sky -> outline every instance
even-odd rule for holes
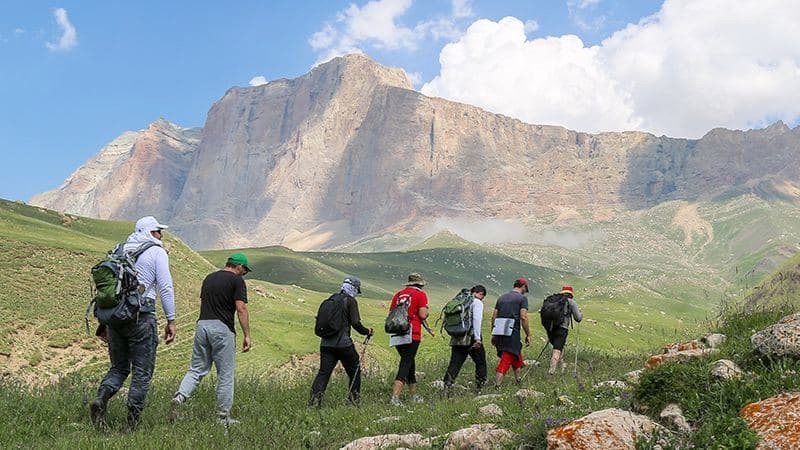
[[[360,51],[382,65],[403,68],[419,93],[470,104],[534,124],[556,125],[583,132],[639,130],[672,137],[697,139],[715,127],[744,130],[765,127],[779,120],[794,128],[800,121],[800,13],[795,0],[306,0],[167,1],[1,0],[0,15],[0,199],[28,201],[32,196],[55,188],[121,133],[143,129],[160,117],[183,127],[203,127],[208,110],[231,87],[263,84],[275,79],[301,77],[315,66],[343,54]]]

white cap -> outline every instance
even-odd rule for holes
[[[135,229],[136,232],[147,232],[169,228],[167,225],[161,224],[152,216],[145,216],[140,219],[136,222]]]

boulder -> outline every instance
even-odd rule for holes
[[[674,404],[669,404],[664,408],[660,414],[660,418],[663,420],[674,429],[683,433],[691,433],[692,429],[685,417],[679,405],[672,403]]]
[[[479,408],[479,414],[486,416],[495,416],[493,417],[503,416],[504,413],[501,407],[497,404],[491,403],[492,404],[485,405]]]
[[[781,394],[761,401],[748,404],[741,410],[740,414],[748,424],[761,438],[757,449],[795,449],[800,448],[800,392],[781,393]]]
[[[444,445],[444,450],[483,450],[507,448],[507,443],[517,437],[516,433],[508,430],[496,427],[495,424],[488,423],[486,424],[478,424],[462,429],[450,433]]]
[[[730,360],[722,359],[715,362],[711,373],[713,377],[724,380],[728,380],[742,376],[742,371],[736,363]]]
[[[666,430],[665,428],[643,415],[615,408],[597,411],[562,426],[549,430],[547,434],[547,450],[571,449],[594,449],[635,450],[635,442],[640,437],[649,437],[656,431]]]
[[[424,438],[419,434],[388,434],[359,438],[349,443],[339,450],[364,450],[387,449],[387,448],[396,449],[399,447],[408,447],[412,448],[421,447],[431,447],[430,439]]]
[[[720,348],[721,344],[725,342],[727,338],[726,335],[719,333],[708,333],[701,338],[701,342],[708,347],[713,348]]]
[[[783,318],[775,324],[767,328],[752,335],[750,339],[753,349],[760,354],[767,356],[774,356],[781,357],[785,356],[800,357],[800,313],[796,313]]]

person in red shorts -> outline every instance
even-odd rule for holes
[[[520,370],[525,366],[522,353],[521,331],[525,332],[525,345],[530,345],[530,334],[528,318],[528,299],[524,294],[528,293],[528,281],[524,278],[518,278],[514,283],[511,291],[502,295],[497,299],[492,316],[492,344],[496,347],[500,360],[496,368],[495,388],[500,388],[503,378],[510,368],[513,369],[517,385],[521,384]]]
[[[400,357],[399,367],[393,383],[390,405],[402,406],[400,395],[404,386],[408,386],[409,393],[413,402],[422,403],[423,399],[417,392],[417,387],[415,359],[422,337],[422,322],[428,318],[428,299],[426,294],[422,289],[427,283],[419,273],[410,273],[406,287],[395,294],[390,305],[390,309],[394,309],[400,302],[407,302],[409,321],[411,325],[410,334],[410,342],[396,345],[395,347]]]

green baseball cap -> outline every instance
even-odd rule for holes
[[[244,254],[240,253],[233,253],[227,260],[226,264],[241,265],[247,272],[251,272],[251,269],[249,267],[247,258]]]

